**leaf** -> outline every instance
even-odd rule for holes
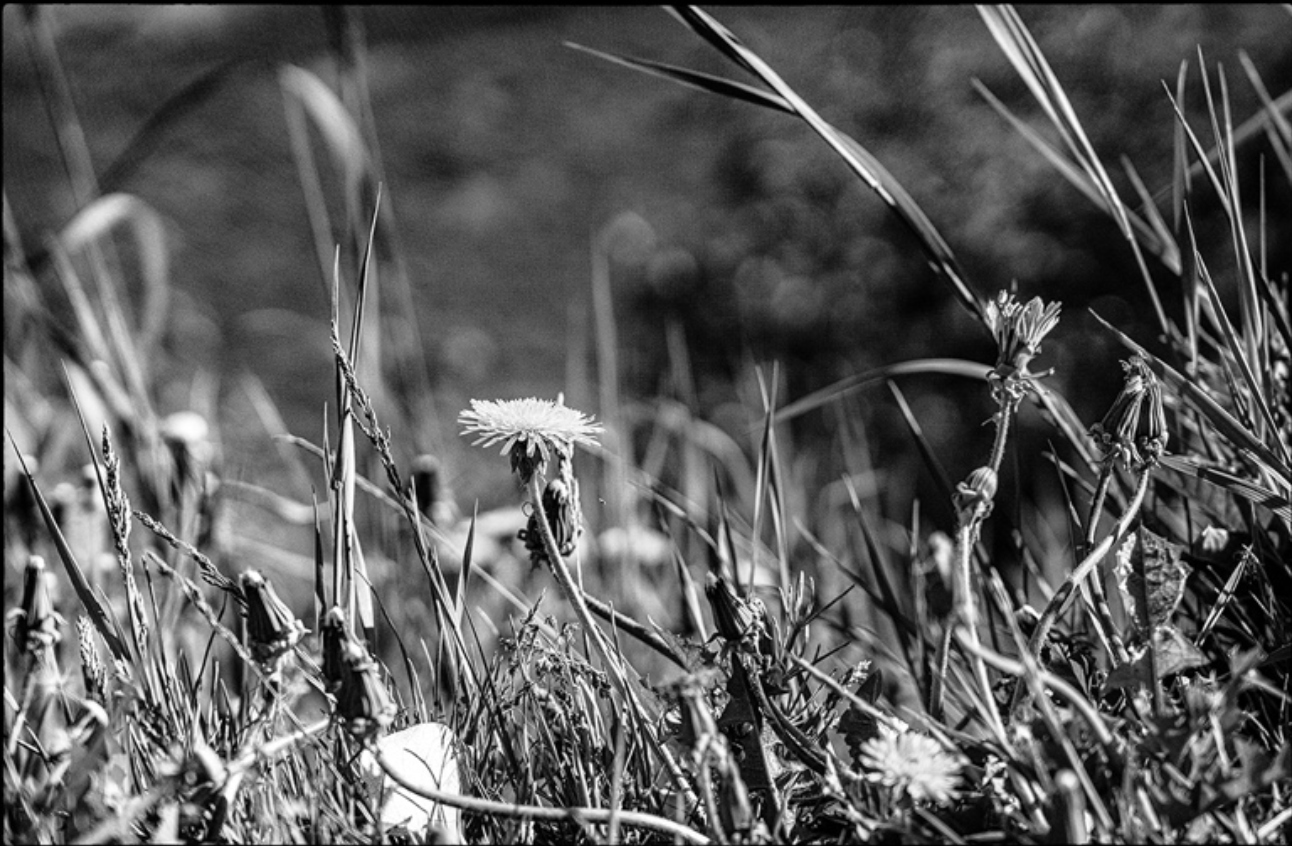
[[[1106,690],[1151,685],[1155,668],[1158,682],[1187,669],[1205,666],[1208,662],[1205,656],[1174,626],[1162,625],[1155,630],[1151,655],[1149,646],[1134,652],[1134,660],[1117,667],[1110,672],[1105,683]]]
[[[1125,605],[1132,619],[1137,639],[1146,640],[1149,632],[1156,632],[1159,627],[1168,625],[1182,598],[1189,569],[1181,560],[1183,547],[1168,541],[1142,526],[1133,536],[1125,541],[1117,554],[1117,562],[1114,570]]]
[[[435,721],[417,724],[379,739],[376,746],[392,768],[411,782],[444,793],[462,795],[461,781],[455,735],[449,726]],[[463,841],[459,809],[438,803],[397,786],[381,804],[381,822],[383,827],[403,827],[419,842],[425,842],[433,827],[441,828],[445,836],[441,842],[458,843]],[[372,795],[376,795],[383,781],[389,780],[371,752],[364,750],[360,756],[360,767],[366,785]]]
[[[854,704],[850,704],[839,719],[838,729],[843,736],[851,757],[855,766],[860,766],[861,748],[867,741],[879,736],[879,724],[875,717],[863,711]],[[877,700],[882,687],[882,674],[876,669],[866,675],[857,688],[857,696],[872,704]]]

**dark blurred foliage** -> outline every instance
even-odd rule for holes
[[[864,369],[920,357],[995,358],[987,332],[963,312],[928,268],[916,242],[808,128],[790,118],[636,74],[563,48],[564,40],[741,78],[740,72],[657,8],[370,7],[362,10],[375,126],[437,394],[438,417],[401,444],[446,454],[463,501],[495,491],[502,475],[467,472],[487,459],[460,444],[451,419],[470,397],[551,396],[563,388],[595,412],[595,390],[566,382],[571,363],[591,361],[589,254],[595,234],[620,212],[633,211],[654,231],[647,247],[611,263],[626,391],[648,397],[668,386],[667,324],[682,327],[704,416],[734,399],[732,381],[749,378],[747,363],[781,363],[787,401]],[[302,7],[58,7],[49,13],[95,163],[106,172],[161,101],[205,74],[215,75],[150,148],[104,189],[134,192],[162,212],[174,241],[173,280],[178,304],[162,370],[181,385],[199,368],[260,374],[294,430],[315,438],[332,379],[323,296],[282,116],[274,65],[293,61],[333,80],[335,63],[327,16]],[[1021,295],[1062,300],[1065,316],[1040,359],[1085,420],[1096,420],[1120,383],[1119,347],[1085,312],[1093,309],[1151,347],[1156,330],[1134,263],[1110,222],[1055,173],[971,88],[975,76],[1019,114],[1039,125],[1038,111],[972,7],[719,7],[714,13],[831,121],[869,147],[927,211],[985,298],[1016,282]],[[1128,156],[1152,191],[1169,185],[1173,118],[1162,87],[1189,60],[1188,114],[1205,140],[1197,51],[1224,64],[1237,123],[1258,108],[1236,56],[1246,49],[1275,97],[1292,85],[1291,18],[1278,6],[1087,6],[1020,8],[1124,197],[1134,196],[1118,160]],[[6,6],[4,33],[4,175],[6,196],[29,248],[74,211],[32,72],[20,15]],[[986,388],[932,377],[902,383],[935,448],[956,478],[980,463],[990,440]],[[880,387],[847,407],[867,407],[876,464],[915,471],[919,461],[888,393]],[[1267,199],[1270,267],[1288,268],[1291,196],[1275,178]],[[1224,239],[1203,192],[1197,218],[1213,275],[1231,292]],[[1239,150],[1244,190],[1254,198],[1263,138]],[[834,423],[821,412],[795,423],[803,438],[829,437]],[[1025,414],[1019,451],[1036,456],[1046,430]],[[1180,300],[1168,284],[1162,294],[1173,315]]]

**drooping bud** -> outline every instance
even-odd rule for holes
[[[541,514],[545,515],[559,553],[564,556],[572,555],[583,531],[582,516],[578,493],[579,487],[570,467],[570,461],[562,455],[559,475],[548,482],[542,494]],[[524,542],[533,562],[537,564],[547,556],[539,527],[540,511],[532,510],[526,528],[517,535]]]
[[[1136,355],[1121,363],[1125,374],[1124,384],[1102,421],[1092,426],[1090,433],[1103,453],[1103,460],[1110,463],[1120,458],[1128,463],[1139,463],[1140,459],[1135,443],[1143,402],[1148,391],[1149,378],[1156,380],[1143,359]]]

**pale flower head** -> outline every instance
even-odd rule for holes
[[[898,796],[906,796],[915,801],[931,801],[937,804],[946,804],[955,799],[960,776],[961,762],[959,756],[947,751],[941,743],[925,735],[908,731],[898,732],[882,726],[879,735],[867,741],[861,748],[861,764],[870,771],[867,776],[868,780],[882,784],[893,789]]]
[[[561,399],[556,402],[534,398],[492,401],[471,400],[472,409],[459,413],[458,421],[463,427],[462,435],[479,435],[472,445],[488,447],[502,442],[502,454],[510,454],[512,469],[520,474],[522,482],[527,483],[534,472],[542,470],[553,453],[566,458],[572,457],[574,443],[596,446],[596,436],[604,430],[588,416],[564,405]]]
[[[1042,339],[1058,324],[1061,306],[1058,302],[1046,304],[1038,296],[1022,305],[1009,292],[1001,291],[995,300],[987,305],[986,322],[992,332],[998,346],[998,360],[992,376],[1002,381],[1020,398],[1027,389],[1029,374],[1028,367],[1032,359],[1040,352]]]

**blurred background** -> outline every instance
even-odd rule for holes
[[[732,476],[757,453],[762,408],[756,374],[778,367],[779,405],[868,369],[920,357],[994,362],[993,342],[929,269],[916,241],[805,125],[786,116],[639,74],[566,47],[566,41],[749,81],[660,8],[481,7],[39,6],[3,10],[3,165],[6,214],[32,266],[42,268],[42,245],[73,218],[80,204],[65,169],[37,62],[41,32],[53,42],[102,193],[128,192],[158,212],[167,243],[169,304],[152,366],[158,414],[195,410],[213,423],[225,478],[251,480],[305,503],[311,491],[266,437],[273,410],[286,431],[321,443],[326,403],[335,401],[328,323],[330,286],[301,184],[281,68],[297,65],[335,88],[347,63],[364,78],[365,141],[381,175],[387,214],[376,249],[382,272],[367,331],[381,338],[380,381],[369,382],[401,467],[430,452],[461,509],[514,507],[519,497],[504,460],[459,438],[455,417],[473,398],[556,397],[616,424],[613,448],[641,467],[658,457],[679,407],[683,427],[708,420]],[[1122,347],[1089,316],[1089,308],[1151,347],[1156,327],[1132,257],[1110,222],[1060,176],[972,88],[975,77],[1018,114],[1040,126],[1036,106],[972,7],[722,7],[714,13],[828,120],[868,147],[929,214],[984,299],[1016,283],[1020,296],[1063,301],[1063,319],[1039,361],[1087,424],[1099,418],[1121,383]],[[1135,196],[1119,162],[1126,156],[1154,193],[1170,186],[1174,121],[1163,83],[1173,91],[1182,60],[1191,64],[1186,111],[1205,139],[1198,55],[1224,65],[1236,124],[1260,109],[1238,60],[1244,50],[1275,98],[1292,86],[1292,14],[1277,5],[1098,5],[1020,7],[1123,196]],[[841,474],[840,417],[853,422],[871,473],[860,494],[900,521],[920,497],[929,525],[950,528],[951,508],[936,492],[891,394],[881,385],[795,421],[784,447],[806,510]],[[953,482],[981,463],[992,440],[985,385],[932,376],[902,380],[906,398]],[[54,327],[64,320],[55,297],[37,307],[6,287],[6,370],[58,393],[57,349],[23,345],[41,308]],[[371,212],[345,206],[345,169],[314,136],[323,190],[351,288],[359,258],[347,232]],[[1270,266],[1288,267],[1292,202],[1285,185],[1267,196]],[[601,508],[628,508],[590,471],[583,504],[594,530],[613,524]],[[1259,133],[1238,152],[1253,193],[1267,143]],[[1025,414],[1019,453],[1037,455],[1049,430]],[[1200,198],[1198,226],[1207,239],[1227,238]],[[668,457],[651,466],[683,490],[683,469]],[[1006,498],[1035,484],[1036,472],[1001,484]],[[1225,266],[1210,267],[1223,292],[1230,284]],[[1179,313],[1179,296],[1165,292],[1168,313]],[[14,400],[6,378],[6,424]]]

